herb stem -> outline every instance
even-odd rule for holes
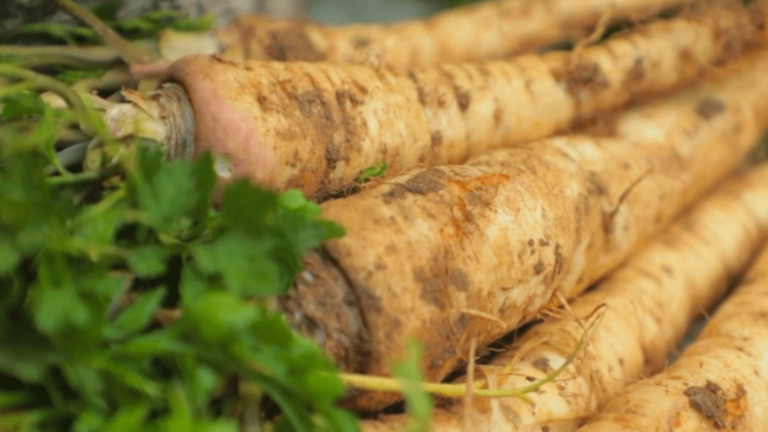
[[[1,99],[28,89],[31,87],[31,83],[28,81],[23,81],[18,83],[6,86],[0,88],[0,99]]]
[[[75,112],[78,116],[82,127],[88,132],[94,133],[100,136],[103,140],[107,141],[111,140],[111,137],[103,125],[98,117],[94,116],[77,92],[62,82],[48,76],[35,72],[31,70],[8,64],[0,64],[0,75],[16,78],[26,81],[30,87],[52,91],[62,97]]]
[[[535,391],[544,385],[550,382],[566,370],[586,348],[589,343],[588,334],[602,315],[600,315],[583,332],[574,350],[570,353],[561,366],[545,377],[527,386],[513,389],[494,389],[480,388],[488,382],[484,379],[474,381],[472,394],[484,397],[516,397],[528,402],[532,402],[525,395]],[[381,391],[402,391],[402,387],[398,380],[391,378],[350,373],[339,373],[338,375],[342,382],[350,387]],[[450,384],[421,382],[424,390],[430,393],[451,397],[460,397],[465,395],[467,390],[467,384]]]
[[[125,39],[104,23],[94,14],[88,9],[69,0],[53,0],[62,10],[82,21],[90,27],[98,34],[107,45],[115,50],[126,63],[131,64],[139,64],[148,63],[158,59],[151,52],[138,48]]]
[[[66,186],[89,183],[98,182],[118,173],[119,165],[115,164],[108,167],[101,171],[85,172],[63,176],[47,177],[46,182],[50,185],[55,187],[60,186]]]
[[[23,62],[25,58],[49,58],[52,63],[61,63],[76,62],[90,65],[88,66],[109,64],[120,60],[120,56],[114,49],[104,46],[71,46],[61,45],[39,46],[28,46],[0,45],[0,55],[15,57],[19,57]]]

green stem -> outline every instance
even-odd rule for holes
[[[534,392],[542,386],[552,381],[569,367],[589,344],[589,333],[599,320],[599,316],[583,332],[578,342],[575,350],[571,352],[562,365],[542,379],[528,386],[512,389],[498,389],[476,388],[472,391],[473,395],[484,397],[516,397],[532,404],[532,401],[524,395]],[[390,378],[349,373],[338,373],[338,377],[345,385],[355,388],[359,388],[382,391],[402,392],[402,387],[397,380]],[[430,393],[451,397],[460,397],[466,393],[466,384],[425,383],[421,383],[424,390]],[[479,387],[487,385],[485,380],[479,380],[473,383],[473,387]]]
[[[54,174],[57,170],[60,174],[73,175],[67,168],[81,163],[85,156],[88,145],[88,142],[80,142],[66,148],[59,152],[54,154],[53,158],[50,166],[46,168],[45,172],[49,175]]]
[[[115,50],[126,63],[131,64],[139,64],[148,63],[158,59],[151,52],[137,48],[104,23],[95,15],[90,11],[82,6],[77,4],[70,0],[53,0],[62,10],[82,21],[93,29],[102,39],[107,45]]]
[[[11,85],[0,87],[0,99],[4,98],[11,95],[21,92],[28,89],[33,86],[27,81],[23,81],[18,83]]]
[[[41,56],[51,56],[51,58],[58,58],[64,60],[76,60],[92,65],[96,64],[101,65],[108,64],[120,60],[120,55],[114,49],[104,46],[71,46],[63,45],[41,46],[30,46],[0,45],[0,55],[19,57],[23,58]]]
[[[108,71],[100,78],[88,78],[77,81],[72,86],[73,89],[86,93],[92,92],[90,91],[111,88],[130,87],[134,80],[130,73],[127,69],[115,69]]]
[[[91,63],[78,59],[64,56],[48,55],[32,55],[23,57],[15,58],[10,59],[7,63],[13,64],[21,67],[30,68],[39,68],[51,66],[53,65],[78,69],[89,69],[94,67],[98,67],[103,65]]]
[[[46,182],[51,186],[57,187],[99,182],[119,172],[119,164],[110,166],[101,171],[85,172],[65,176],[47,177]]]
[[[0,64],[0,75],[2,75],[24,80],[28,82],[29,86],[37,88],[51,91],[61,96],[77,114],[81,124],[87,132],[93,132],[106,141],[108,141],[112,139],[98,117],[91,112],[78,93],[62,82],[48,76],[30,70],[7,64]]]

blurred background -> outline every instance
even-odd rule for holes
[[[127,18],[137,16],[150,11],[161,9],[175,9],[187,11],[192,18],[211,12],[218,16],[216,25],[225,25],[237,14],[257,12],[280,18],[291,17],[308,18],[331,24],[340,24],[354,22],[383,22],[425,16],[446,8],[477,0],[76,0],[77,3],[90,7],[107,2],[116,2],[120,4],[119,18]],[[0,39],[4,35],[24,24],[48,21],[72,23],[71,18],[59,12],[53,0],[0,0]]]

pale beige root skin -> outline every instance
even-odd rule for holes
[[[360,24],[340,26],[325,26],[318,23],[296,20],[274,20],[258,15],[247,15],[236,18],[229,26],[215,31],[214,36],[222,47],[222,56],[236,60],[252,59],[320,61],[355,63],[389,67],[400,70],[448,62],[473,62],[502,58],[552,44],[582,37],[607,14],[608,22],[628,19],[634,21],[654,15],[664,9],[690,3],[690,0],[576,0],[496,0],[452,9],[425,19],[404,21],[388,24]]]
[[[473,397],[470,431],[463,430],[464,420],[462,401],[455,399],[451,408],[438,408],[432,424],[432,430],[464,432],[500,430],[513,431],[534,430],[573,431],[619,393],[629,383],[657,372],[663,367],[669,354],[679,342],[695,317],[710,307],[761,247],[768,234],[768,163],[723,184],[611,274],[593,290],[574,301],[569,307],[586,327],[592,316],[602,316],[589,334],[589,347],[554,381],[527,395],[535,406],[513,397],[493,399]],[[532,327],[509,349],[474,374],[476,378],[492,380],[493,389],[519,389],[541,379],[563,364],[578,347],[585,330],[568,311],[564,318],[550,320]],[[393,415],[361,423],[363,432],[403,431],[408,418],[403,415]],[[594,314],[603,304],[602,315]]]
[[[739,287],[723,302],[694,343],[687,348],[678,360],[662,373],[628,386],[623,394],[613,400],[579,432],[651,432],[764,431],[768,424],[768,364],[765,359],[768,355],[768,248],[766,248],[745,276]]]
[[[717,63],[736,55],[742,46],[758,37],[745,10],[728,2],[678,19],[650,23],[596,46],[586,48],[577,56],[562,52],[522,56],[511,60],[483,64],[441,65],[401,74],[358,65],[296,62],[232,62],[204,55],[186,57],[172,64],[167,81],[178,81],[185,87],[195,111],[197,153],[208,150],[231,159],[231,178],[247,177],[257,183],[280,190],[297,187],[318,200],[349,187],[365,168],[386,161],[390,176],[415,167],[462,163],[467,157],[489,150],[543,138],[570,128],[576,122],[622,106],[634,98],[667,91],[690,82]]]
[[[637,246],[739,164],[768,124],[768,51],[732,62],[699,87],[619,113],[611,136],[570,135],[540,141],[524,146],[490,152],[461,165],[435,167],[401,176],[350,197],[323,203],[323,216],[341,223],[348,235],[324,245],[355,291],[371,347],[367,367],[355,371],[340,363],[342,370],[386,376],[390,362],[403,355],[405,339],[412,337],[425,343],[423,364],[427,381],[440,381],[467,356],[471,337],[481,347],[533,317],[557,290],[567,297],[574,296],[618,265]],[[394,394],[366,393],[349,404],[359,409],[376,409],[398,397]],[[330,284],[313,287],[334,292],[340,289]]]

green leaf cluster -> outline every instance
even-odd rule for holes
[[[111,27],[120,34],[130,39],[142,39],[156,37],[164,28],[171,28],[182,31],[202,31],[207,30],[213,25],[216,15],[210,14],[190,19],[184,12],[177,10],[159,10],[150,12],[134,18],[128,18],[118,19],[117,14],[120,7],[120,1],[112,0],[100,3],[90,10],[107,25]],[[40,34],[71,44],[83,43],[94,44],[100,43],[100,39],[96,33],[88,27],[77,25],[49,22],[27,24],[13,31],[11,35]]]
[[[241,180],[221,191],[220,205],[212,206],[216,178],[209,154],[192,160],[165,161],[158,147],[144,142],[129,146],[118,176],[82,183],[53,182],[43,173],[51,161],[49,151],[52,145],[40,146],[41,137],[55,137],[59,122],[43,120],[50,109],[25,93],[0,100],[4,122],[0,124],[0,360],[0,429],[4,431],[118,431],[219,432],[245,430],[307,431],[356,431],[355,416],[335,405],[344,390],[332,364],[317,345],[293,333],[274,306],[276,296],[286,291],[301,266],[301,255],[344,230],[319,217],[319,207],[294,190],[279,195]]]

